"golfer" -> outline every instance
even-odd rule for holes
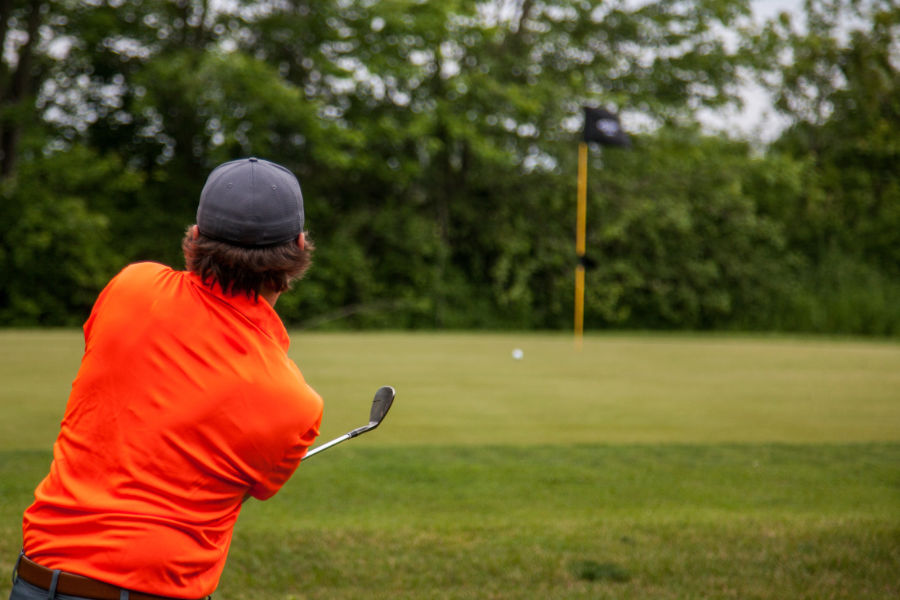
[[[84,327],[85,352],[71,390],[49,473],[35,490],[35,501],[24,513],[23,550],[17,562],[11,600],[62,598],[156,600],[160,597],[199,599],[211,595],[220,577],[243,500],[270,498],[288,480],[319,433],[323,402],[287,355],[289,337],[273,307],[280,294],[308,268],[313,247],[303,232],[304,214],[300,185],[291,171],[262,159],[250,158],[225,163],[211,172],[201,193],[196,225],[189,227],[182,243],[187,271],[179,271],[151,262],[131,264],[114,277],[100,294]]]

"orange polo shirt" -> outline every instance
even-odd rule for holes
[[[266,500],[289,478],[318,434],[323,402],[286,354],[290,340],[279,317],[265,300],[224,294],[219,286],[204,286],[196,275],[152,263],[137,263],[125,268],[101,293],[85,326],[85,352],[70,394],[49,473],[36,489],[34,503],[25,511],[23,532],[25,555],[45,566],[87,576],[132,590],[181,598],[200,598],[214,591],[222,571],[244,495]]]

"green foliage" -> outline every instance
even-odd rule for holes
[[[632,153],[605,151],[602,166],[595,174],[595,202],[589,213],[590,230],[588,246],[596,249],[598,266],[588,277],[589,309],[585,318],[598,324],[659,327],[722,328],[742,317],[751,323],[755,314],[767,314],[786,291],[783,287],[793,274],[797,257],[786,251],[784,225],[759,213],[755,199],[761,192],[758,173],[767,173],[772,180],[766,185],[790,187],[772,168],[772,160],[752,157],[747,145],[722,138],[704,137],[693,131],[672,129],[641,139]],[[665,179],[653,176],[658,173],[666,173]]]
[[[100,157],[84,147],[76,146],[66,152],[54,153],[26,162],[20,167],[15,178],[6,180],[0,190],[0,228],[5,232],[0,245],[0,322],[13,325],[64,325],[79,324],[85,319],[98,292],[121,265],[121,258],[111,244],[110,220],[106,215],[90,209],[94,198],[127,196],[136,192],[141,184],[140,176],[122,169],[122,163],[115,157]]]
[[[807,271],[821,272],[832,250],[871,275],[843,278],[861,286],[843,297],[862,303],[868,281],[891,281],[900,263],[900,184],[897,179],[897,71],[890,52],[898,12],[884,2],[815,1],[807,9],[810,27],[800,31],[786,17],[757,32],[747,24],[748,0],[695,0],[691,3],[580,2],[421,2],[411,0],[271,3],[144,0],[139,3],[62,1],[34,13],[14,2],[9,15],[10,49],[39,25],[43,43],[18,47],[29,68],[17,69],[12,53],[0,62],[0,84],[27,72],[27,86],[0,88],[0,165],[18,165],[6,178],[5,222],[56,220],[76,213],[82,225],[46,223],[46,228],[109,249],[105,258],[88,258],[52,292],[39,291],[0,321],[10,323],[76,321],[81,313],[49,298],[77,297],[129,260],[150,259],[181,267],[178,239],[193,217],[204,177],[218,162],[254,154],[283,163],[299,175],[303,188],[311,236],[318,244],[314,267],[298,293],[279,301],[286,322],[311,327],[562,328],[571,325],[576,142],[582,105],[605,105],[620,111],[636,142],[630,151],[593,152],[589,181],[589,254],[599,266],[588,274],[588,327],[689,328],[805,328],[898,334],[890,307],[900,302],[889,283],[864,312],[875,311],[864,330],[829,298],[815,303],[828,318],[794,317],[822,290]],[[736,102],[739,82],[750,72],[766,76],[795,125],[766,152],[698,130],[699,111]],[[54,155],[58,195],[77,205],[25,209],[21,174],[45,168]],[[127,185],[100,184],[87,195],[79,186],[78,162],[55,155],[78,147],[118,167]],[[11,282],[0,294],[19,297]],[[843,38],[846,14],[856,19]]]
[[[900,275],[900,251],[896,236],[900,226],[900,150],[895,133],[900,125],[900,66],[896,61],[896,30],[900,23],[900,9],[878,2],[814,2],[809,10],[810,31],[796,32],[785,26],[780,32],[784,44],[796,58],[794,64],[782,71],[779,106],[796,118],[796,125],[777,142],[779,148],[796,156],[809,157],[811,171],[808,189],[801,200],[806,206],[805,215],[810,222],[799,231],[796,241],[816,259],[821,259],[835,247],[892,276]]]
[[[792,188],[800,192],[761,202],[762,211],[785,224],[789,249],[804,256],[804,270],[797,279],[792,297],[785,307],[776,311],[776,328],[897,335],[900,300],[898,285],[900,214],[900,151],[894,132],[900,127],[900,67],[896,60],[896,31],[900,23],[900,11],[891,3],[872,1],[821,0],[807,3],[805,27],[797,27],[787,16],[769,25],[765,39],[791,60],[768,75],[777,106],[795,122],[776,142],[769,154],[789,156],[802,170]]]
[[[857,334],[880,336],[896,336],[900,328],[900,282],[883,271],[840,252],[833,250],[825,255],[816,263],[803,270],[797,279],[794,291],[784,299],[787,304],[777,307],[770,318],[770,327],[785,331],[804,331],[822,333]]]

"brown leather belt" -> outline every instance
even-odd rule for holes
[[[57,583],[56,593],[98,600],[120,600],[122,588],[97,580],[66,572],[60,572]],[[42,589],[49,590],[51,585],[54,571],[32,561],[23,555],[18,565],[17,574],[23,580]],[[177,600],[170,598],[128,590],[128,600]]]

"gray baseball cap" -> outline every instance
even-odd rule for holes
[[[200,233],[208,237],[231,244],[248,247],[270,246],[296,239],[303,229],[304,213],[302,194],[297,178],[285,167],[269,161],[252,157],[232,161],[221,164],[210,173],[201,193],[196,218]]]

